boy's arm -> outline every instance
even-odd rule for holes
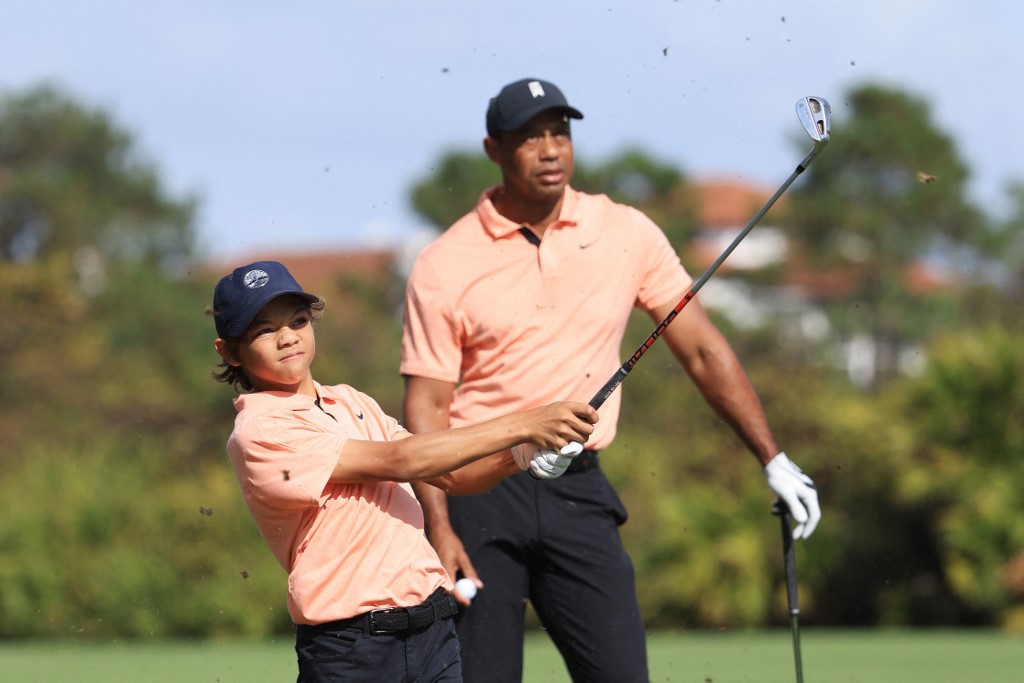
[[[484,490],[503,478],[520,471],[508,449],[519,443],[531,443],[543,449],[558,450],[574,441],[585,443],[598,419],[597,411],[584,403],[560,402],[519,413],[508,415],[472,426],[429,432],[413,435],[405,433],[392,441],[384,442],[349,440],[343,447],[331,477],[331,481],[426,481],[454,493],[467,493]],[[500,456],[477,462],[491,454],[500,452]],[[464,472],[449,474],[464,467]]]
[[[503,451],[492,458],[487,458],[458,470],[454,474],[426,481],[414,482],[413,487],[424,511],[428,536],[435,532],[450,530],[445,493],[464,495],[482,492],[500,481],[522,471],[507,452]],[[445,430],[450,426],[450,410],[455,388],[455,383],[416,376],[404,376],[406,389],[403,400],[403,423],[412,434]]]
[[[422,481],[434,488],[438,495],[442,494],[461,496],[483,493],[510,476],[523,473],[522,469],[515,461],[510,450],[506,449],[484,457],[449,473]],[[445,512],[447,507],[445,502]]]

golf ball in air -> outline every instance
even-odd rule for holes
[[[460,593],[464,597],[470,600],[474,598],[477,593],[477,587],[474,581],[468,578],[461,578],[456,582],[455,587],[456,592]]]

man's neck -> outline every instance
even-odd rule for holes
[[[491,199],[497,212],[505,218],[513,222],[530,227],[538,236],[542,236],[548,227],[557,220],[560,214],[564,193],[553,202],[532,202],[510,197],[502,185]]]

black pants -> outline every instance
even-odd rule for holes
[[[648,680],[645,635],[637,601],[633,566],[620,541],[619,526],[626,520],[626,511],[599,466],[548,481],[538,481],[526,474],[514,476],[480,496],[449,498],[451,520],[485,586],[470,607],[463,609],[455,620],[462,650],[463,677],[466,683],[520,683],[522,676],[522,653],[526,599],[530,601],[563,657],[574,681],[627,683]]]
[[[355,682],[360,683],[462,683],[460,648],[452,617],[444,617],[424,627],[391,633],[373,634],[365,619],[352,624],[335,624],[315,627],[299,626],[296,630],[296,649],[299,671],[297,683]]]

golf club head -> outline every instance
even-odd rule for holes
[[[812,96],[807,96],[799,100],[796,104],[796,110],[801,123],[808,134],[815,142],[825,142],[829,141],[831,115],[829,103],[824,98]]]

